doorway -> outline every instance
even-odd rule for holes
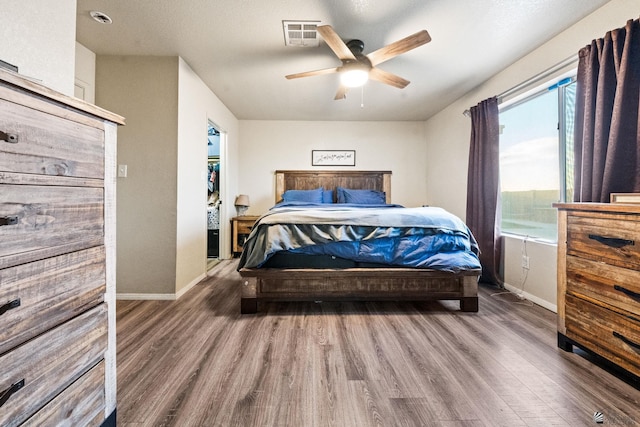
[[[208,122],[207,141],[207,169],[208,173],[207,182],[207,270],[217,263],[220,258],[221,244],[220,246],[221,238],[220,234],[221,228],[221,182],[222,178],[221,167],[222,163],[221,154],[221,133],[212,122]]]

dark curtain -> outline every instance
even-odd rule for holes
[[[476,239],[481,252],[479,257],[482,267],[481,281],[503,286],[499,274],[501,251],[499,226],[500,222],[499,195],[499,115],[497,98],[494,97],[481,102],[476,106],[469,109],[472,123],[469,159],[466,216],[466,222]]]
[[[629,20],[625,27],[608,32],[603,39],[596,40],[579,51],[576,100],[575,145],[574,202],[609,202],[611,192],[640,192],[640,124],[638,116],[640,97],[640,24],[638,20]]]

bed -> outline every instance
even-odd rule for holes
[[[275,171],[276,188],[275,201],[278,207],[263,215],[256,223],[244,246],[238,268],[242,280],[241,313],[256,313],[260,302],[285,301],[355,301],[386,300],[401,301],[458,300],[461,312],[478,312],[478,280],[481,272],[479,262],[461,263],[454,268],[421,266],[388,265],[384,262],[363,260],[350,261],[330,253],[295,253],[298,247],[283,245],[288,250],[278,250],[277,236],[284,232],[273,230],[277,223],[286,222],[279,227],[290,227],[297,236],[287,239],[292,241],[309,239],[316,235],[324,236],[325,241],[345,234],[344,223],[336,224],[337,218],[357,217],[358,206],[340,205],[315,207],[298,206],[294,203],[280,205],[289,190],[332,190],[334,203],[339,189],[370,190],[384,196],[382,202],[390,206],[371,206],[364,210],[373,228],[378,213],[386,209],[396,213],[416,215],[421,208],[407,208],[391,205],[391,172],[387,171]],[[471,249],[465,256],[477,259],[477,247],[471,234],[463,223]],[[302,220],[278,220],[282,214],[286,217],[308,216],[319,223],[302,225]],[[324,212],[337,210],[335,218],[326,219],[330,214]],[[264,245],[276,247],[268,255]],[[304,228],[315,231],[299,235]],[[325,229],[317,227],[332,227],[328,237]],[[359,237],[351,237],[349,241],[360,241]],[[419,230],[423,227],[411,227],[411,230]],[[421,240],[417,240],[420,246],[424,246]]]

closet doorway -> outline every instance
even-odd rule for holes
[[[220,258],[221,250],[221,218],[222,182],[223,178],[222,169],[221,147],[224,145],[222,140],[224,136],[216,126],[212,123],[208,121],[207,142],[207,168],[208,172],[207,183],[207,270],[217,263]]]

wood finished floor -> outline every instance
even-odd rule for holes
[[[640,425],[640,391],[587,360],[584,354],[562,352],[556,347],[555,314],[540,307],[519,304],[513,295],[492,296],[496,289],[480,287],[480,313],[458,313],[456,303],[276,303],[265,305],[259,315],[239,315],[240,278],[235,269],[238,260],[225,260],[210,273],[210,277],[176,301],[117,301],[118,426],[561,426],[594,426],[593,415],[596,410],[605,414],[605,425]]]

